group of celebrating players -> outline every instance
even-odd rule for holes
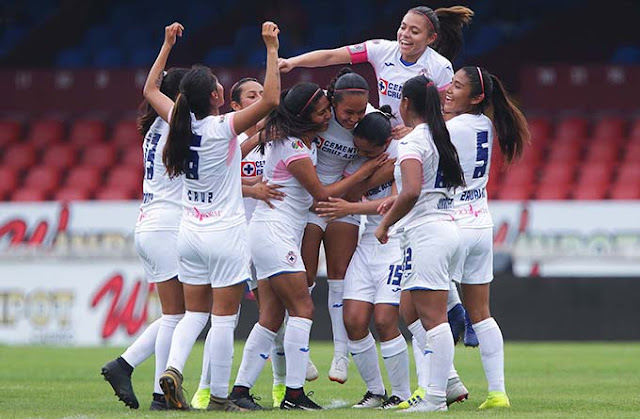
[[[121,356],[105,365],[101,372],[127,407],[139,408],[130,380],[133,369],[154,353],[157,362],[151,410],[192,408],[231,411],[262,409],[250,392],[268,358],[273,366],[273,406],[285,409],[322,409],[304,392],[304,382],[319,376],[308,355],[314,308],[312,297],[321,242],[326,252],[329,293],[328,302],[334,340],[334,355],[328,379],[343,384],[348,378],[349,352],[368,390],[354,408],[402,408],[414,411],[441,411],[469,396],[453,365],[454,344],[464,333],[466,345],[479,346],[489,392],[480,409],[511,406],[505,390],[503,336],[489,309],[489,286],[492,280],[492,222],[486,192],[494,135],[507,162],[519,158],[529,137],[526,120],[512,102],[498,79],[483,68],[467,66],[454,73],[451,62],[462,45],[462,27],[470,23],[473,11],[461,6],[434,10],[422,5],[406,11],[394,41],[376,40],[330,50],[318,50],[288,59],[278,58],[278,25],[266,21],[261,27],[267,54],[264,86],[251,77],[237,81],[230,90],[232,112],[220,116],[225,91],[208,67],[164,69],[171,50],[185,28],[177,22],[165,28],[165,41],[144,85],[145,108],[139,119],[145,161],[144,196],[134,240],[148,280],[156,283],[163,313]],[[298,68],[370,62],[378,78],[379,110],[369,104],[370,87],[364,78],[345,67],[325,89],[305,81],[281,92],[280,73]],[[233,388],[229,391],[234,339],[241,301],[249,283],[259,304],[259,319],[245,342],[242,360]],[[200,386],[189,405],[182,391],[183,369],[192,347],[210,318],[211,326],[206,339]],[[411,393],[408,346],[398,327],[400,315],[411,333],[419,387]],[[368,327],[373,318],[391,387],[389,395],[383,383],[375,341]],[[463,308],[455,282],[462,284]]]

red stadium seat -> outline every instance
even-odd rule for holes
[[[9,195],[15,190],[18,184],[18,174],[16,170],[12,168],[8,167],[0,166],[0,200],[7,200]]]
[[[574,166],[563,162],[551,162],[542,169],[541,170],[540,183],[549,184],[569,184],[572,182],[574,173]]]
[[[607,138],[601,137],[592,140],[588,146],[585,160],[589,162],[594,162],[598,161],[611,163],[615,161],[619,158],[621,140],[610,137]]]
[[[107,176],[107,180],[105,184],[106,187],[118,187],[136,191],[141,188],[142,180],[142,171],[137,168],[133,168],[125,166],[118,166],[110,171]]]
[[[640,200],[640,183],[634,183],[636,184],[628,183],[616,183],[612,188],[610,192],[609,198],[616,200]]]
[[[103,142],[105,138],[106,128],[104,122],[99,120],[87,119],[79,119],[72,125],[69,138],[69,142],[80,145],[91,145],[99,142]]]
[[[617,183],[640,183],[640,165],[635,162],[630,162],[619,167],[617,175]]]
[[[632,121],[632,123],[629,134],[628,138],[633,139],[640,139],[640,117],[636,117],[636,119]]]
[[[21,135],[22,128],[20,122],[13,120],[2,120],[0,123],[0,147],[6,147],[10,144],[20,139]]]
[[[520,160],[516,161],[513,165],[526,165],[535,168],[539,165],[541,161],[544,154],[543,148],[530,147],[526,147]]]
[[[42,190],[34,189],[29,189],[21,188],[16,190],[11,197],[12,201],[38,202],[45,201],[48,199],[48,194]]]
[[[64,125],[62,121],[55,119],[45,119],[37,121],[32,124],[31,129],[27,137],[28,142],[37,147],[42,147],[52,145],[63,140],[64,136]]]
[[[578,161],[581,151],[581,147],[575,144],[560,142],[551,144],[550,148],[547,153],[547,157],[550,161],[557,162],[563,162],[568,164],[572,164]]]
[[[568,198],[570,188],[569,184],[561,183],[541,183],[538,187],[534,197],[539,200],[563,200]]]
[[[116,157],[115,147],[110,144],[104,143],[93,143],[86,146],[81,161],[82,164],[86,166],[94,166],[102,169],[115,165]]]
[[[551,136],[551,125],[550,121],[546,118],[530,118],[527,120],[529,129],[531,136],[531,140],[532,144],[541,143],[546,143]]]
[[[45,166],[34,166],[27,173],[23,186],[24,188],[33,189],[38,189],[48,193],[59,187],[61,178],[59,170],[57,168]]]
[[[583,183],[578,185],[573,189],[572,198],[575,200],[604,200],[608,191],[608,184],[599,184]]]
[[[503,184],[499,190],[497,194],[497,199],[502,200],[519,200],[517,201],[527,200],[531,198],[531,194],[534,188],[533,184],[524,184],[519,186],[513,185],[505,185]]]
[[[96,199],[101,200],[130,200],[136,197],[135,193],[131,190],[127,188],[122,188],[115,186],[102,189],[96,194]]]
[[[77,160],[78,153],[74,147],[69,144],[61,143],[53,145],[50,147],[45,148],[42,164],[50,167],[54,167],[60,169],[67,169],[74,165]]]
[[[79,201],[90,200],[92,195],[90,191],[84,189],[69,187],[63,188],[55,192],[54,197],[55,200],[64,202],[71,201]]]
[[[555,138],[561,139],[586,138],[587,134],[588,123],[586,119],[581,117],[568,117],[559,122],[557,127],[556,132]]]
[[[613,170],[613,166],[611,164],[603,163],[594,163],[590,164],[585,164],[581,165],[578,175],[578,185],[608,185],[610,181]]]
[[[20,143],[10,146],[4,155],[3,165],[15,169],[25,169],[35,164],[37,157],[34,147],[29,144]]]
[[[594,129],[593,138],[623,138],[625,131],[625,120],[621,118],[612,116],[603,118],[596,122]]]
[[[110,142],[110,143],[120,147],[127,147],[131,145],[137,144],[141,146],[142,142],[142,135],[138,132],[137,125],[135,120],[121,120],[115,124]]]
[[[97,189],[100,185],[102,180],[102,171],[97,168],[88,166],[79,166],[71,169],[68,174],[64,186],[93,191]]]
[[[518,188],[526,185],[530,185],[534,183],[535,177],[535,171],[534,167],[519,162],[512,166],[513,167],[508,167],[502,175],[503,179],[502,184],[501,182],[502,187],[508,186],[509,188],[514,187]]]
[[[144,166],[143,160],[142,143],[137,144],[128,146],[121,151],[120,158],[121,165],[131,167],[142,170]]]

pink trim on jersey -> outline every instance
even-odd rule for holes
[[[408,154],[398,158],[398,162],[400,162],[400,163],[406,160],[413,159],[420,161],[422,164],[422,159],[419,155],[415,154]]]
[[[233,112],[229,112],[224,116],[229,118],[229,124],[232,132],[235,137],[236,135],[237,137],[238,133],[236,133],[234,123],[233,124],[235,113]]]
[[[451,86],[452,83],[448,83],[442,86],[438,87],[438,91],[441,92],[446,90],[450,86]]]
[[[346,47],[350,55],[351,61],[352,64],[356,64],[361,63],[368,62],[368,55],[367,50],[366,43],[358,44]]]
[[[284,161],[280,160],[276,165],[271,180],[276,181],[284,181],[289,179],[293,176],[292,175],[287,169],[286,165]]]
[[[302,159],[306,158],[310,158],[310,156],[306,154],[298,154],[300,155],[295,155],[290,157],[285,161],[284,162],[285,166],[288,166],[291,162]]]
[[[226,166],[230,166],[232,164],[235,153],[238,146],[238,141],[237,136],[234,136],[229,143],[229,147],[228,154],[226,161]]]

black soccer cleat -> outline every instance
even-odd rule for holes
[[[150,405],[150,410],[153,411],[164,411],[169,410],[165,397],[163,394],[158,394],[154,393],[153,395],[153,399]]]
[[[183,377],[181,373],[176,369],[170,366],[159,378],[159,383],[167,402],[167,407],[172,410],[190,410],[190,407],[184,396],[182,387]]]
[[[256,397],[249,393],[249,389],[245,387],[241,386],[234,386],[230,395],[229,396],[229,400],[235,405],[242,409],[254,411],[259,410],[263,410],[263,407],[256,402],[256,400],[261,400],[257,397]]]
[[[314,394],[310,392],[306,395],[303,388],[295,389],[287,388],[286,390],[285,397],[281,403],[280,409],[287,410],[322,410],[322,407],[317,404],[308,397]]]
[[[116,395],[124,404],[132,409],[139,409],[139,403],[133,390],[131,379],[131,373],[124,368],[119,361],[120,359],[113,360],[104,365],[101,370],[101,373],[106,381],[111,385]],[[123,360],[120,362],[127,362]]]

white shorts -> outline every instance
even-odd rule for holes
[[[375,236],[363,236],[355,251],[345,274],[343,299],[347,299],[367,302],[373,304],[383,304],[400,305],[402,271],[403,253],[398,239],[390,239],[387,244],[379,244]]]
[[[325,231],[328,223],[326,218],[320,217],[316,212],[309,211],[307,222],[309,224],[313,224],[318,226],[323,230],[321,231]],[[332,222],[342,222],[354,225],[359,226],[361,217],[360,215],[351,215],[344,217],[331,221]]]
[[[493,281],[493,227],[479,229],[459,229],[460,239],[460,246],[456,257],[455,268],[453,272],[453,280],[465,284],[485,284]]]
[[[304,225],[297,228],[281,222],[277,223],[265,221],[252,221],[249,230],[249,235],[251,254],[251,258],[255,266],[257,278],[261,280],[283,273],[302,272],[306,271],[301,255],[301,245]]]
[[[402,286],[402,291],[415,290],[450,290],[451,274],[455,267],[454,260],[460,241],[459,230],[454,221],[436,221],[419,225],[404,232],[401,237],[401,244],[404,254]]]
[[[181,227],[178,237],[179,267],[179,280],[184,283],[192,285],[203,285],[210,284],[212,288],[219,288],[226,287],[250,280],[249,263],[249,251],[247,243],[247,226],[243,224],[220,231],[194,231]]]
[[[177,249],[178,231],[150,231],[136,232],[134,240],[136,250],[143,267],[147,281],[151,283],[163,282],[178,276],[178,253]]]

